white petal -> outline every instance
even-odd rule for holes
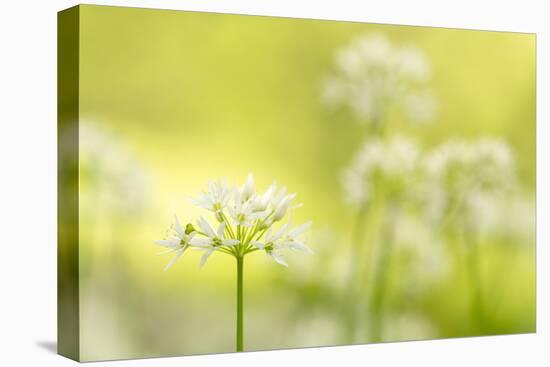
[[[221,239],[225,238],[224,237],[225,222],[221,222],[218,227],[217,233],[217,237]]]
[[[210,247],[212,243],[212,241],[210,238],[200,237],[193,237],[189,242],[192,246],[201,247]]]
[[[275,192],[277,187],[275,183],[271,184],[262,196],[262,201],[267,203],[268,202],[270,201],[273,196],[274,192]]]
[[[208,222],[202,217],[200,217],[198,221],[198,224],[199,226],[205,234],[212,238],[215,237],[215,233],[214,231]]]
[[[269,227],[269,230],[268,228],[265,234],[265,238],[266,242],[270,242],[273,240],[271,240],[273,229],[273,227]]]
[[[254,246],[260,249],[264,249],[265,248],[265,244],[261,242],[257,241],[251,241],[250,243]]]
[[[165,250],[157,253],[157,255],[162,255],[170,253],[173,253],[180,250],[182,248],[170,248],[172,249]]]
[[[293,229],[288,233],[289,237],[294,238],[298,237],[301,234],[311,227],[312,223],[313,222],[309,221]]]
[[[272,254],[269,254],[276,262],[283,266],[288,267],[288,265],[284,259],[283,257],[278,254],[274,252],[270,253]]]
[[[285,215],[288,209],[290,203],[290,199],[287,198],[289,197],[285,197],[277,206],[273,214],[272,218],[274,222],[281,220]]]
[[[224,239],[222,243],[223,243],[224,246],[234,246],[238,244],[239,244],[240,241],[235,239]]]
[[[278,250],[284,249],[288,249],[293,243],[292,241],[278,241],[273,243],[274,248]]]
[[[287,230],[289,228],[289,224],[288,223],[284,225],[272,236],[271,241],[275,241],[279,239],[280,237],[284,235],[284,234]]]
[[[212,210],[213,204],[209,197],[203,194],[202,196],[196,199],[191,199],[191,202],[195,205],[202,208],[209,210]]]
[[[230,206],[229,207],[228,205],[227,210],[231,218],[233,218],[235,220],[237,214],[234,207]]]
[[[175,230],[181,238],[183,237],[185,233],[181,225],[177,216],[178,215],[174,215],[175,221]]]
[[[164,271],[168,270],[183,254],[185,249],[183,249],[177,252],[177,253],[166,266],[164,269]]]
[[[208,258],[214,251],[214,249],[212,248],[207,250],[206,250],[202,257],[201,258],[200,264],[200,268],[202,268],[206,262]]]
[[[250,214],[250,219],[254,220],[259,219],[263,219],[269,215],[270,211],[268,210],[263,210],[265,211],[255,212]]]
[[[243,187],[241,191],[242,194],[241,199],[248,200],[254,193],[254,181],[252,173],[249,173],[246,182]]]
[[[166,239],[162,240],[158,240],[154,241],[155,243],[156,244],[162,246],[171,248],[175,247],[179,247],[180,243],[180,240],[178,239]]]
[[[209,194],[211,195],[215,193],[216,191],[215,181],[209,180],[207,184]]]
[[[292,241],[289,245],[288,247],[294,250],[297,250],[309,253],[313,253],[313,252],[309,247],[304,244],[300,242]]]
[[[285,186],[283,186],[279,191],[272,199],[272,205],[277,206],[284,198],[287,190]]]

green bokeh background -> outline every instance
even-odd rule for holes
[[[525,190],[533,199],[535,190],[535,35],[404,26],[93,6],[81,6],[80,28],[80,121],[110,137],[108,149],[98,148],[96,163],[81,165],[80,248],[80,311],[81,355],[84,360],[227,352],[234,349],[235,259],[218,253],[199,271],[199,253],[191,251],[167,272],[161,271],[170,257],[157,255],[160,249],[152,241],[162,238],[175,213],[184,220],[203,214],[188,201],[199,193],[209,179],[224,178],[239,185],[253,171],[258,188],[265,189],[274,180],[287,186],[304,206],[293,213],[293,220],[315,222],[309,237],[310,248],[324,248],[314,255],[291,257],[289,270],[279,266],[258,252],[247,258],[245,274],[245,350],[256,350],[341,344],[341,321],[336,303],[339,280],[326,278],[326,258],[346,258],[354,212],[344,203],[339,177],[365,138],[365,127],[355,123],[350,111],[326,109],[321,100],[322,83],[333,67],[335,52],[357,36],[382,32],[391,42],[412,44],[424,52],[432,65],[431,89],[438,101],[438,114],[431,124],[411,126],[399,112],[392,113],[390,132],[412,136],[427,149],[452,137],[497,136],[507,141],[517,155],[518,175]],[[535,288],[534,233],[528,233],[524,243],[484,247],[485,284],[506,284],[500,287],[487,286],[491,318],[486,334],[533,332],[535,327]],[[467,336],[475,334],[465,321],[468,291],[459,269],[420,297],[396,300],[390,307],[398,320],[412,313],[421,315],[425,328],[395,331],[393,340]],[[110,176],[99,173],[102,164],[113,165]],[[92,139],[81,130],[81,143]],[[132,157],[130,165],[120,157]],[[395,328],[408,328],[405,321]]]

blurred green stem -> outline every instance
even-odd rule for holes
[[[352,244],[350,262],[350,270],[348,282],[348,289],[344,304],[343,311],[346,318],[346,325],[347,323],[345,339],[347,344],[353,343],[357,328],[357,311],[355,299],[358,279],[359,261],[361,257],[361,249],[364,238],[364,223],[368,208],[368,204],[363,204],[357,213],[352,231]]]
[[[472,319],[475,326],[475,332],[482,334],[484,333],[484,309],[482,292],[480,270],[480,257],[478,245],[474,239],[474,236],[468,234],[468,233],[465,229],[464,236],[467,253],[467,264],[471,296],[471,307]]]
[[[386,217],[382,234],[382,239],[379,245],[380,247],[380,252],[373,281],[373,289],[370,301],[369,319],[370,335],[370,342],[379,342],[382,340],[383,330],[383,306],[386,290],[387,277],[390,260],[393,249],[393,219],[391,218],[393,210],[392,208],[389,217],[389,221]]]
[[[236,352],[242,352],[243,350],[243,300],[243,274],[244,256],[237,256],[237,306],[236,329]]]

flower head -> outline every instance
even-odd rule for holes
[[[208,182],[208,190],[200,195],[193,203],[202,208],[212,212],[217,224],[216,230],[205,217],[199,217],[196,228],[189,223],[184,231],[176,217],[173,234],[166,240],[157,241],[156,243],[179,251],[175,260],[171,262],[170,267],[189,246],[204,251],[200,263],[201,268],[214,252],[222,252],[240,258],[247,254],[261,249],[279,263],[287,265],[280,253],[287,249],[312,252],[299,237],[311,226],[311,221],[291,230],[289,222],[276,229],[277,223],[283,221],[293,208],[299,207],[291,204],[297,194],[287,192],[286,187],[277,188],[277,184],[273,184],[264,192],[257,192],[254,186],[254,178],[250,173],[245,183],[238,187],[229,187],[224,181]]]
[[[419,161],[420,151],[417,145],[411,140],[397,136],[388,141],[378,138],[367,140],[357,154],[350,167],[343,172],[342,179],[346,199],[350,204],[361,206],[372,200],[379,192],[384,191],[387,195],[396,196],[411,193],[411,185],[414,181],[415,172]]]
[[[436,148],[424,158],[422,166],[429,185],[428,191],[432,193],[429,204],[429,213],[438,217],[447,214],[452,207],[460,206],[465,212],[478,213],[480,210],[470,210],[477,206],[484,207],[489,197],[507,192],[516,182],[514,156],[509,146],[502,140],[485,138],[471,141],[465,140],[452,140]]]
[[[324,99],[330,106],[344,106],[350,108],[361,123],[380,124],[389,105],[397,105],[414,121],[419,122],[430,121],[435,109],[435,100],[425,91],[424,86],[430,77],[430,68],[424,55],[418,48],[408,45],[396,45],[389,42],[387,38],[380,34],[373,34],[352,40],[350,44],[339,51],[336,56],[334,72],[325,82]]]

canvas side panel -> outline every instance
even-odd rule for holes
[[[57,326],[58,354],[79,361],[79,211],[78,150],[79,86],[79,6],[58,12],[58,289]]]

